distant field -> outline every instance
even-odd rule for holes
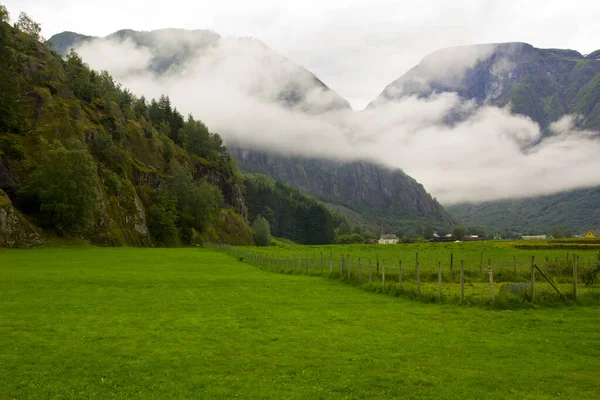
[[[463,260],[467,268],[479,268],[481,262],[485,267],[489,258],[494,267],[513,267],[515,259],[518,267],[529,268],[531,263],[531,256],[535,257],[536,263],[540,265],[572,258],[574,254],[579,256],[581,265],[587,266],[597,260],[597,254],[600,249],[600,241],[588,240],[582,245],[581,241],[513,241],[490,241],[451,243],[426,243],[383,245],[341,245],[311,246],[295,245],[278,242],[278,245],[265,248],[247,247],[249,251],[266,252],[270,254],[285,257],[300,254],[320,257],[321,252],[327,260],[330,252],[334,258],[338,258],[342,255],[349,255],[354,259],[361,258],[363,262],[375,261],[378,256],[380,260],[385,260],[390,264],[395,264],[400,260],[407,264],[415,264],[417,252],[420,264],[425,267],[433,266],[437,267],[437,262],[442,262],[442,268],[449,268],[451,254],[456,267]]]
[[[577,299],[581,303],[600,304],[600,281],[590,284],[582,278],[598,263],[598,244],[592,240],[582,248],[581,242],[549,241],[531,242],[517,241],[513,242],[497,241],[404,244],[390,245],[361,245],[301,246],[275,241],[276,245],[268,247],[246,247],[237,249],[250,263],[274,272],[328,276],[373,291],[406,296],[428,301],[486,305],[498,308],[513,308],[530,304],[533,297],[535,303],[545,303]],[[531,291],[532,273],[532,261],[541,271],[535,270],[535,288],[533,296]],[[464,269],[464,284],[461,290],[461,265]],[[575,274],[577,274],[577,290],[575,291]],[[490,270],[491,274],[494,284],[490,286]]]
[[[145,249],[77,247],[24,250],[0,250],[0,399],[97,398],[163,399],[168,398],[294,398],[298,399],[373,398],[487,398],[596,398],[600,388],[600,332],[597,325],[600,307],[563,307],[505,311],[412,302],[403,298],[372,294],[327,278],[275,274],[262,271],[222,253],[205,249]]]

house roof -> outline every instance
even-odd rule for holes
[[[592,229],[588,231],[588,233],[591,232],[591,233],[595,235],[593,236],[600,237],[600,229]]]
[[[396,235],[392,234],[383,234],[380,239],[388,239],[386,240],[394,239],[398,239],[398,237]]]

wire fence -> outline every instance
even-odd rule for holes
[[[559,259],[536,260],[534,255],[527,259],[513,257],[511,264],[505,261],[497,264],[490,258],[468,262],[458,259],[432,261],[430,257],[424,261],[416,252],[412,260],[401,260],[363,259],[345,254],[300,252],[285,256],[222,245],[206,244],[205,247],[217,248],[247,263],[265,270],[280,273],[313,276],[324,276],[377,292],[413,298],[431,302],[482,305],[501,308],[526,303],[541,303],[561,301],[600,302],[600,284],[595,278],[592,264],[582,265],[580,257],[575,254]]]

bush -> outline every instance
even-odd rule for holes
[[[61,234],[85,233],[93,227],[99,192],[96,177],[96,165],[92,157],[82,143],[76,140],[71,140],[66,148],[58,143],[50,146],[43,156],[41,164],[34,173],[31,181],[26,191],[37,200],[41,218],[43,224],[54,229]]]
[[[582,281],[583,281],[586,286],[590,286],[594,284],[598,280],[598,276],[600,273],[600,252],[598,252],[597,258],[597,262],[589,269],[584,270],[581,274]]]
[[[158,201],[149,208],[147,222],[149,231],[159,245],[166,246],[174,246],[178,244],[179,240],[178,235],[177,225],[178,216],[176,200],[164,192],[160,192],[158,196]]]
[[[262,246],[269,246],[270,242],[270,227],[268,222],[263,216],[258,216],[255,220],[252,225],[252,229],[255,241],[256,241],[257,245]]]
[[[336,243],[339,244],[361,244],[365,243],[365,240],[361,234],[353,233],[355,234],[350,234],[338,236],[336,239]]]

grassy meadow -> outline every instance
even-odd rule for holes
[[[600,390],[600,354],[599,307],[560,305],[535,309],[499,310],[421,303],[398,297],[376,295],[327,278],[277,274],[263,271],[215,250],[194,248],[172,249],[108,248],[85,247],[41,248],[26,250],[0,250],[0,399],[96,398],[141,399],[188,398],[244,398],[337,399],[412,398],[416,399],[515,398],[523,399],[595,398]]]
[[[417,297],[422,300],[446,303],[476,304],[500,308],[513,308],[531,304],[532,263],[539,267],[541,271],[536,270],[534,303],[543,303],[576,300],[580,303],[600,304],[600,281],[590,285],[583,277],[599,262],[600,241],[565,241],[515,242],[497,241],[399,244],[395,245],[363,245],[301,246],[276,240],[273,246],[267,247],[223,248],[228,252],[243,257],[250,263],[275,272],[328,276],[365,289],[400,296]],[[461,265],[464,270],[464,299],[461,293]],[[490,270],[494,284],[490,286]],[[577,290],[574,284],[577,273]]]

